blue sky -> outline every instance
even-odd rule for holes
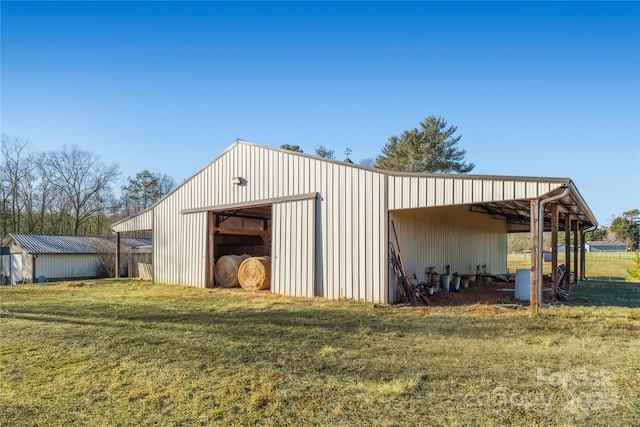
[[[299,144],[307,154],[320,145],[329,146],[340,160],[349,147],[353,161],[376,157],[390,136],[417,126],[427,115],[441,116],[458,127],[459,147],[466,150],[466,161],[476,163],[476,174],[571,177],[601,223],[608,224],[612,216],[640,206],[640,4],[636,2],[496,2],[322,3],[122,2],[1,2],[1,125],[3,134],[32,140],[34,150],[45,151],[73,145],[100,155],[105,163],[119,163],[123,179],[145,169],[168,174],[179,182],[193,174],[239,138],[266,145]]]

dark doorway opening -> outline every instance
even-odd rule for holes
[[[272,205],[265,205],[214,211],[210,211],[208,215],[208,229],[209,236],[208,241],[209,263],[207,287],[213,287],[215,280],[215,261],[226,255],[247,255],[255,257],[271,255]]]

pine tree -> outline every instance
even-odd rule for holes
[[[391,136],[388,143],[383,147],[382,152],[376,159],[376,167],[383,169],[395,171],[418,172],[468,173],[476,166],[472,163],[466,164],[463,160],[467,150],[461,150],[456,147],[462,136],[454,136],[457,130],[456,126],[447,126],[447,122],[441,117],[430,116],[420,123],[420,127],[405,131],[399,136]]]
[[[159,173],[154,173],[144,170],[136,174],[135,178],[128,177],[128,184],[122,187],[122,197],[126,215],[129,215],[147,209],[159,200],[175,186],[173,179],[165,174]]]
[[[315,151],[317,156],[329,159],[335,159],[334,151],[322,145],[315,149]]]

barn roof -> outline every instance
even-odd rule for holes
[[[27,253],[34,254],[96,254],[101,245],[115,243],[115,237],[87,236],[54,235],[10,233],[2,242],[2,246],[7,246],[13,241],[21,246]],[[133,247],[146,246],[151,244],[151,238],[122,238],[120,243],[124,246]]]

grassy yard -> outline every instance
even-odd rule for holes
[[[342,301],[306,300],[274,296],[265,291],[252,293],[240,290],[200,289],[135,282],[108,281],[0,287],[0,423],[5,426],[132,425],[189,426],[210,425],[339,426],[494,425],[627,426],[640,424],[640,284],[590,282],[575,288],[572,305],[548,308],[535,318],[526,311],[479,305],[456,307],[409,308]],[[619,286],[618,295],[598,306],[607,287]]]
[[[608,280],[625,280],[627,276],[627,270],[633,266],[634,252],[586,252],[586,276],[591,279]],[[530,268],[530,254],[518,253],[508,255],[508,265],[509,271],[514,272],[519,268]],[[549,274],[551,269],[551,262],[545,262],[543,268],[544,274]],[[558,264],[565,264],[565,253],[558,253]],[[571,268],[573,269],[573,258]]]

